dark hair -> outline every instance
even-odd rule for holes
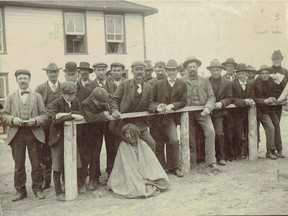
[[[140,131],[134,124],[128,123],[130,124],[127,124],[122,127],[121,134],[122,138],[125,139],[125,134],[128,130],[129,131],[132,137],[139,137],[140,133]]]

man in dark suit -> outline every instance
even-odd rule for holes
[[[227,112],[224,108],[229,105],[232,101],[232,94],[231,83],[227,80],[220,76],[223,68],[224,68],[216,58],[210,62],[210,66],[207,67],[208,70],[210,70],[211,75],[209,79],[216,99],[215,107],[211,115],[211,118],[214,126],[216,137],[215,143],[216,155],[217,160],[219,165],[226,165],[225,143],[224,136],[224,131],[223,127],[224,123],[224,117],[227,116]]]
[[[113,62],[110,67],[111,69],[111,73],[113,80],[113,81],[116,85],[118,87],[120,83],[124,80],[123,76],[123,72],[125,68],[125,67],[122,63],[118,62]]]
[[[19,90],[7,96],[2,114],[2,118],[6,125],[10,126],[8,133],[7,142],[10,146],[12,150],[12,155],[15,163],[14,178],[14,185],[17,192],[16,196],[11,201],[18,201],[27,197],[26,182],[25,162],[26,152],[26,145],[27,147],[31,165],[32,189],[35,195],[40,199],[44,199],[45,195],[42,191],[42,184],[43,182],[40,162],[40,151],[41,143],[45,143],[45,136],[43,130],[40,126],[44,124],[47,119],[44,103],[40,95],[29,88],[29,86],[31,75],[28,70],[20,69],[15,72],[16,80],[19,86]]]
[[[60,68],[54,63],[50,63],[47,67],[42,69],[45,71],[48,78],[48,81],[45,82],[41,84],[36,88],[35,92],[39,93],[42,97],[44,102],[45,107],[48,108],[48,106],[62,94],[62,89],[61,84],[58,80],[59,72]],[[43,129],[45,134],[45,144],[41,146],[41,163],[43,170],[43,175],[44,181],[42,186],[43,190],[50,188],[51,180],[52,168],[51,149],[49,145],[48,146],[49,140],[49,130],[51,122],[51,118],[50,120],[49,118],[45,125],[42,126]]]
[[[148,84],[143,81],[145,66],[144,62],[137,61],[133,62],[131,66],[134,77],[133,79],[126,80],[121,83],[114,94],[111,103],[112,116],[116,119],[120,118],[122,113],[137,112],[144,111],[155,112],[155,106],[153,106],[153,102],[152,87]],[[148,130],[147,118],[143,117],[139,117],[141,118],[125,119],[117,121],[112,121],[110,124],[110,128],[121,138],[121,130],[124,125],[130,123],[135,124],[139,128],[140,132],[140,139],[144,140],[155,153],[155,142]]]
[[[235,80],[233,80],[231,84],[232,86],[233,102],[238,108],[235,109],[237,114],[233,116],[235,122],[234,127],[235,137],[233,149],[236,157],[244,159],[248,156],[248,139],[247,141],[248,133],[248,126],[247,107],[251,106],[255,106],[254,97],[254,90],[253,83],[247,79],[247,70],[250,70],[244,63],[239,63],[236,67],[236,76]]]
[[[79,69],[78,74],[79,72],[79,77],[78,84],[79,82],[78,87],[79,85],[84,86],[90,81],[89,78],[89,74],[93,72],[93,70],[94,69],[90,68],[90,64],[87,62],[80,62],[78,69]]]
[[[146,61],[144,62],[146,66],[145,67],[145,74],[143,80],[144,78],[144,82],[148,82],[149,81],[154,77],[152,77],[153,69],[153,65],[152,67],[151,61]]]
[[[151,123],[150,132],[156,143],[156,155],[163,168],[168,171],[172,172],[179,177],[183,177],[180,167],[179,160],[179,141],[177,137],[177,120],[179,120],[179,114],[168,114],[172,110],[177,110],[184,107],[187,101],[187,87],[185,82],[177,78],[177,62],[173,59],[174,60],[169,60],[166,66],[167,79],[163,79],[156,82],[153,87],[153,100],[155,103],[156,108],[155,109],[156,113],[165,113],[165,115],[161,115],[151,118]],[[167,164],[165,160],[164,148],[166,142],[166,152],[171,151],[170,154],[166,154],[167,158]]]
[[[168,76],[165,73],[165,68],[166,64],[164,62],[160,61],[158,61],[157,63],[156,61],[154,68],[154,72],[156,73],[156,77],[154,77],[148,81],[148,85],[149,83],[151,86],[155,85],[153,84],[159,80],[166,78]]]

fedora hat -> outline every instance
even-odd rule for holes
[[[107,67],[107,64],[103,62],[97,62],[93,64],[93,68],[100,67]]]
[[[84,69],[89,71],[89,73],[92,73],[94,71],[92,70],[94,69],[90,68],[90,64],[87,62],[80,62],[78,69]]]
[[[42,68],[42,70],[49,71],[58,71],[63,68],[58,68],[58,66],[54,63],[49,63],[47,67],[48,68]]]
[[[261,65],[259,71],[258,69],[258,73],[261,73],[261,71],[266,70],[271,74],[272,72],[273,74],[273,70],[267,65]]]
[[[253,72],[257,73],[257,71],[253,66],[249,65],[247,67],[247,71]]]
[[[163,67],[167,67],[166,66],[165,62],[161,61],[159,61],[155,63],[154,68],[159,67],[159,68]]]
[[[236,73],[244,71],[248,71],[246,66],[247,65],[243,63],[239,63],[236,65],[236,69],[235,73]]]
[[[275,59],[283,59],[284,56],[282,54],[280,50],[276,50],[278,51],[274,51],[271,58],[272,60]]]
[[[113,62],[110,67],[112,70],[112,67],[121,67],[123,71],[125,68],[125,67],[122,63],[118,62]]]
[[[153,67],[150,61],[146,61],[145,64],[146,65],[145,70],[152,70],[153,68]]]
[[[175,59],[170,59],[167,63],[165,67],[165,69],[175,69],[179,66],[178,65]]]
[[[195,62],[198,66],[199,68],[201,66],[202,62],[193,56],[191,56],[187,58],[185,62],[184,60],[183,67],[186,68],[187,68],[187,65],[192,62]]]
[[[236,69],[237,64],[234,59],[235,58],[227,58],[229,59],[225,59],[227,60],[221,64],[225,67],[226,67],[227,64],[234,64],[234,65]]]
[[[209,70],[211,70],[213,68],[219,68],[224,69],[224,66],[221,65],[218,59],[214,59],[210,62],[210,66],[205,67]]]
[[[73,73],[78,71],[78,68],[76,62],[74,62],[70,61],[72,62],[67,62],[65,65],[65,67],[64,72],[67,73]]]

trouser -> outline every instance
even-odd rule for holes
[[[237,149],[234,134],[235,130],[234,130],[237,124],[237,122],[235,122],[235,116],[238,115],[238,109],[227,109],[227,113],[228,113],[224,118],[224,142],[225,147],[224,152],[228,160],[229,159],[235,159],[235,158],[237,155],[236,150],[237,152]]]
[[[54,184],[56,195],[60,195],[62,193],[61,180],[61,172],[57,171],[53,171],[53,178]]]
[[[262,114],[262,113],[257,116],[258,120],[262,125],[264,128],[265,133],[266,137],[266,149],[269,150],[274,151],[275,149],[275,130],[272,119],[271,118],[268,114]],[[278,119],[276,115],[275,113],[276,118]],[[275,122],[275,119],[274,120]]]
[[[150,148],[151,148],[154,153],[155,153],[155,146],[156,146],[155,142],[153,138],[148,130],[148,128],[145,129],[141,131],[140,132],[139,138],[146,142]]]
[[[32,183],[32,189],[35,195],[39,191],[41,191],[42,183],[43,183],[42,172],[40,162],[40,147],[41,143],[36,139],[31,129],[32,128],[19,128],[15,136],[11,142],[10,145],[12,149],[12,155],[15,163],[14,176],[14,184],[15,188],[19,193],[23,194],[27,194],[26,187],[26,174],[25,167],[26,147],[27,145],[28,153],[32,169],[31,171]]]
[[[175,120],[169,120],[161,127],[151,127],[150,130],[152,136],[155,141],[156,145],[156,156],[164,169],[173,170],[179,168],[179,141],[177,137],[177,126],[174,121]],[[166,145],[166,159],[168,160],[165,160],[165,143]]]
[[[195,139],[196,129],[195,123],[197,122],[203,130],[204,131],[205,143],[205,158],[206,164],[210,165],[211,164],[216,163],[215,152],[215,131],[213,126],[212,121],[209,115],[207,116],[202,116],[200,111],[196,111],[198,112],[190,112],[189,115],[190,122],[189,127],[189,132],[190,134],[189,139],[190,155],[191,161],[192,163],[196,163],[197,154],[196,151],[196,143]]]
[[[225,157],[224,148],[225,150],[224,143],[224,133],[223,126],[224,116],[214,117],[212,116],[211,118],[214,126],[216,138],[215,141],[216,158],[219,162],[219,160],[223,160],[227,157]]]
[[[247,138],[248,134],[248,122],[247,115],[240,115],[236,117],[235,118],[235,123],[234,127],[235,131],[235,141],[234,141],[236,145],[235,146],[235,155],[239,158],[244,155],[247,156],[248,154],[248,142]]]
[[[45,145],[44,143],[41,147],[41,161],[42,169],[44,184],[50,185],[51,181],[52,165],[51,149],[49,145],[49,128],[45,128],[44,130],[45,138]]]

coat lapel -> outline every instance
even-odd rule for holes
[[[179,88],[179,79],[177,78],[175,83],[173,87],[172,88],[171,98],[173,98],[177,92]]]
[[[220,96],[224,90],[226,85],[226,83],[225,79],[220,78],[222,79],[221,80],[219,90],[218,96],[220,97]]]
[[[12,101],[14,101],[14,103],[15,110],[17,113],[18,118],[20,115],[19,100],[20,100],[19,91],[18,89],[14,94],[15,95],[11,98],[15,98],[16,99]]]
[[[134,90],[135,92],[134,85],[134,81],[135,80],[131,79],[128,84],[129,95],[132,102],[134,101],[134,99],[135,95],[133,94],[135,94]]]
[[[146,83],[144,82],[143,81],[143,86],[141,99],[140,100],[136,109],[139,110],[139,108],[144,107],[142,106],[147,106],[146,101],[143,100],[148,97],[148,86],[146,85],[150,85]]]
[[[170,87],[167,79],[166,79],[161,83],[164,83],[160,86],[160,90],[163,91],[165,97],[169,100],[169,87]]]
[[[30,92],[29,95],[30,98],[29,103],[29,114],[30,116],[28,117],[31,117],[31,113],[36,99],[36,96],[34,92]]]

